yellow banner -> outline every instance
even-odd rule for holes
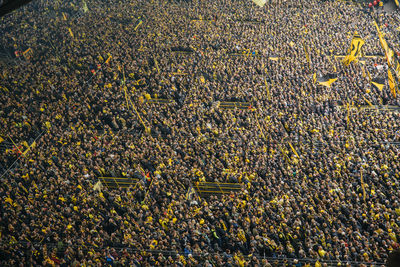
[[[390,67],[392,66],[392,62],[394,53],[393,52],[389,47],[384,37],[384,36],[380,30],[380,29],[375,20],[374,22],[375,26],[377,30],[379,38],[379,40],[383,49],[384,49],[386,58],[389,66]]]
[[[396,83],[390,70],[388,68],[388,75],[389,87],[391,91],[393,96],[394,96],[395,99],[396,97]]]
[[[400,79],[400,62],[398,61],[397,60],[396,65],[395,73],[399,81]]]
[[[348,54],[343,61],[343,63],[347,66],[358,57],[362,55],[361,54],[362,46],[363,46],[365,42],[357,32],[356,30],[351,41],[350,46],[348,52]]]
[[[362,47],[363,46],[365,42],[357,32],[357,30],[354,34],[352,39],[351,42],[349,50],[349,55],[351,55],[356,58],[361,55],[361,51]]]
[[[345,66],[349,66],[351,62],[355,60],[356,59],[355,57],[351,55],[347,55],[343,61],[343,63]]]

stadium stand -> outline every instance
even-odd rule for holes
[[[396,264],[400,239],[399,150],[400,17],[398,8],[385,9],[386,1],[366,2],[343,1],[159,0],[78,0],[60,1],[37,0],[0,18],[0,266],[316,266],[379,266]]]

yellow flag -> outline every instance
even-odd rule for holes
[[[397,60],[395,72],[398,79],[399,81],[400,79],[400,62],[398,61]]]
[[[298,154],[291,143],[289,141],[288,143],[289,145],[295,155],[299,158],[300,158]]]
[[[384,34],[381,32],[379,27],[375,20],[374,23],[376,27],[378,34],[381,45],[385,52],[385,55],[388,62],[388,65],[391,66],[392,64],[393,51],[390,49],[384,37]]]
[[[137,29],[143,22],[144,21],[140,20],[136,27],[135,26],[134,31],[138,30]]]
[[[268,99],[271,100],[271,96],[268,84],[266,79],[263,81],[265,81],[265,85],[267,93]]]
[[[33,50],[30,48],[27,49],[27,50],[23,52],[23,55],[25,59],[29,59],[31,58],[33,54]]]
[[[372,107],[374,107],[371,102],[362,95],[363,99]]]
[[[326,81],[322,82],[319,82],[319,84],[327,87],[330,87],[332,83],[336,81],[338,79],[336,78],[332,79],[330,79]]]
[[[381,91],[383,90],[384,84],[382,84],[376,83],[372,81],[372,83],[371,81],[372,85]]]
[[[375,78],[370,80],[372,85],[373,86],[379,90],[380,91],[382,91],[384,87],[385,81],[385,79],[383,78]],[[369,72],[368,73],[369,75]]]
[[[83,8],[82,8],[84,12],[84,13],[88,12],[88,7],[86,2],[84,0],[83,3]]]
[[[351,41],[349,52],[349,55],[351,55],[356,58],[357,57],[361,55],[361,51],[362,47],[363,46],[365,42],[357,32],[358,31],[356,31],[353,36],[352,40]]]
[[[111,55],[110,55],[105,62],[107,64],[108,64],[112,57]]]
[[[369,72],[367,68],[367,72],[368,76],[370,82],[372,79],[370,72]]]
[[[70,34],[73,39],[74,37],[73,33],[71,29],[71,28],[68,28]]]
[[[309,51],[308,46],[306,46],[303,42],[303,46],[306,58],[308,63],[310,64],[310,59],[308,51],[308,49]]]
[[[318,84],[325,86],[329,88],[331,85],[333,83],[338,79],[335,74],[328,74],[324,76],[317,79]]]
[[[1,144],[4,140],[0,135],[0,142]]]
[[[388,48],[387,53],[387,61],[390,67],[391,66],[395,64],[393,64],[394,60],[394,51],[392,49]]]
[[[350,46],[348,52],[348,54],[343,61],[344,65],[347,66],[358,57],[361,55],[361,49],[365,42],[357,32],[356,30],[351,41]]]
[[[27,142],[28,141],[23,141],[22,144],[24,146],[27,148],[29,148],[29,146]]]
[[[357,58],[352,55],[347,55],[343,61],[343,63],[345,66],[349,66],[351,62],[355,60]]]
[[[390,70],[389,68],[388,71],[388,75],[389,87],[393,96],[394,96],[395,99],[396,97],[396,83],[394,79]]]

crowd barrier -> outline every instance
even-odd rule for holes
[[[266,260],[273,266],[293,266],[297,263],[301,264],[301,266],[306,266],[306,264],[310,264],[310,266],[316,266],[317,261],[323,266],[331,267],[346,266],[346,264],[350,264],[350,266],[361,266],[363,265],[368,267],[377,266],[383,266],[383,263],[372,262],[350,261],[329,260],[309,258],[303,258],[299,259],[295,258],[277,256],[273,257],[259,254],[255,254],[251,255],[244,255],[243,258],[247,261],[254,257],[255,257],[259,260]],[[132,254],[138,253],[143,256],[154,256],[156,257],[160,254],[167,258],[170,256],[174,259],[176,259],[180,256],[184,256],[187,258],[189,253],[186,251],[177,251],[149,249],[136,249],[131,247],[115,246],[100,247],[96,246],[92,246],[87,243],[81,245],[77,244],[67,245],[71,248],[78,249],[85,253],[92,252],[104,252],[113,249],[118,253],[119,252],[125,251]],[[22,252],[22,250],[31,251],[32,246],[37,249],[45,247],[49,250],[56,249],[58,255],[63,255],[66,249],[66,245],[58,243],[42,242],[34,242],[22,241],[18,243]],[[223,253],[203,253],[201,254],[193,252],[191,254],[193,258],[202,263],[211,257],[213,259],[218,255],[223,258]],[[234,254],[226,254],[226,256],[234,258]],[[106,257],[104,257],[104,261],[106,261]]]
[[[140,180],[136,178],[122,177],[98,177],[98,178],[102,183],[105,186],[110,189],[121,188],[127,188],[131,186],[135,186],[139,181]]]
[[[195,184],[194,188],[199,196],[204,197],[214,195],[229,194],[232,192],[237,192],[241,191],[241,187],[242,188],[240,183],[229,183],[209,182],[200,182]]]

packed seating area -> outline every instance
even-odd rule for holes
[[[399,178],[400,174],[400,97],[389,87],[387,58],[380,42],[378,28],[394,52],[393,58],[400,58],[400,11],[385,12],[383,7],[368,8],[368,4],[349,1],[268,1],[263,8],[248,0],[112,0],[36,0],[0,19],[0,266],[369,266],[383,266],[389,253],[399,248],[400,230]],[[343,63],[356,31],[364,41],[361,57],[348,64]],[[317,82],[328,75],[335,75],[328,87]],[[381,78],[382,89],[371,82]]]

